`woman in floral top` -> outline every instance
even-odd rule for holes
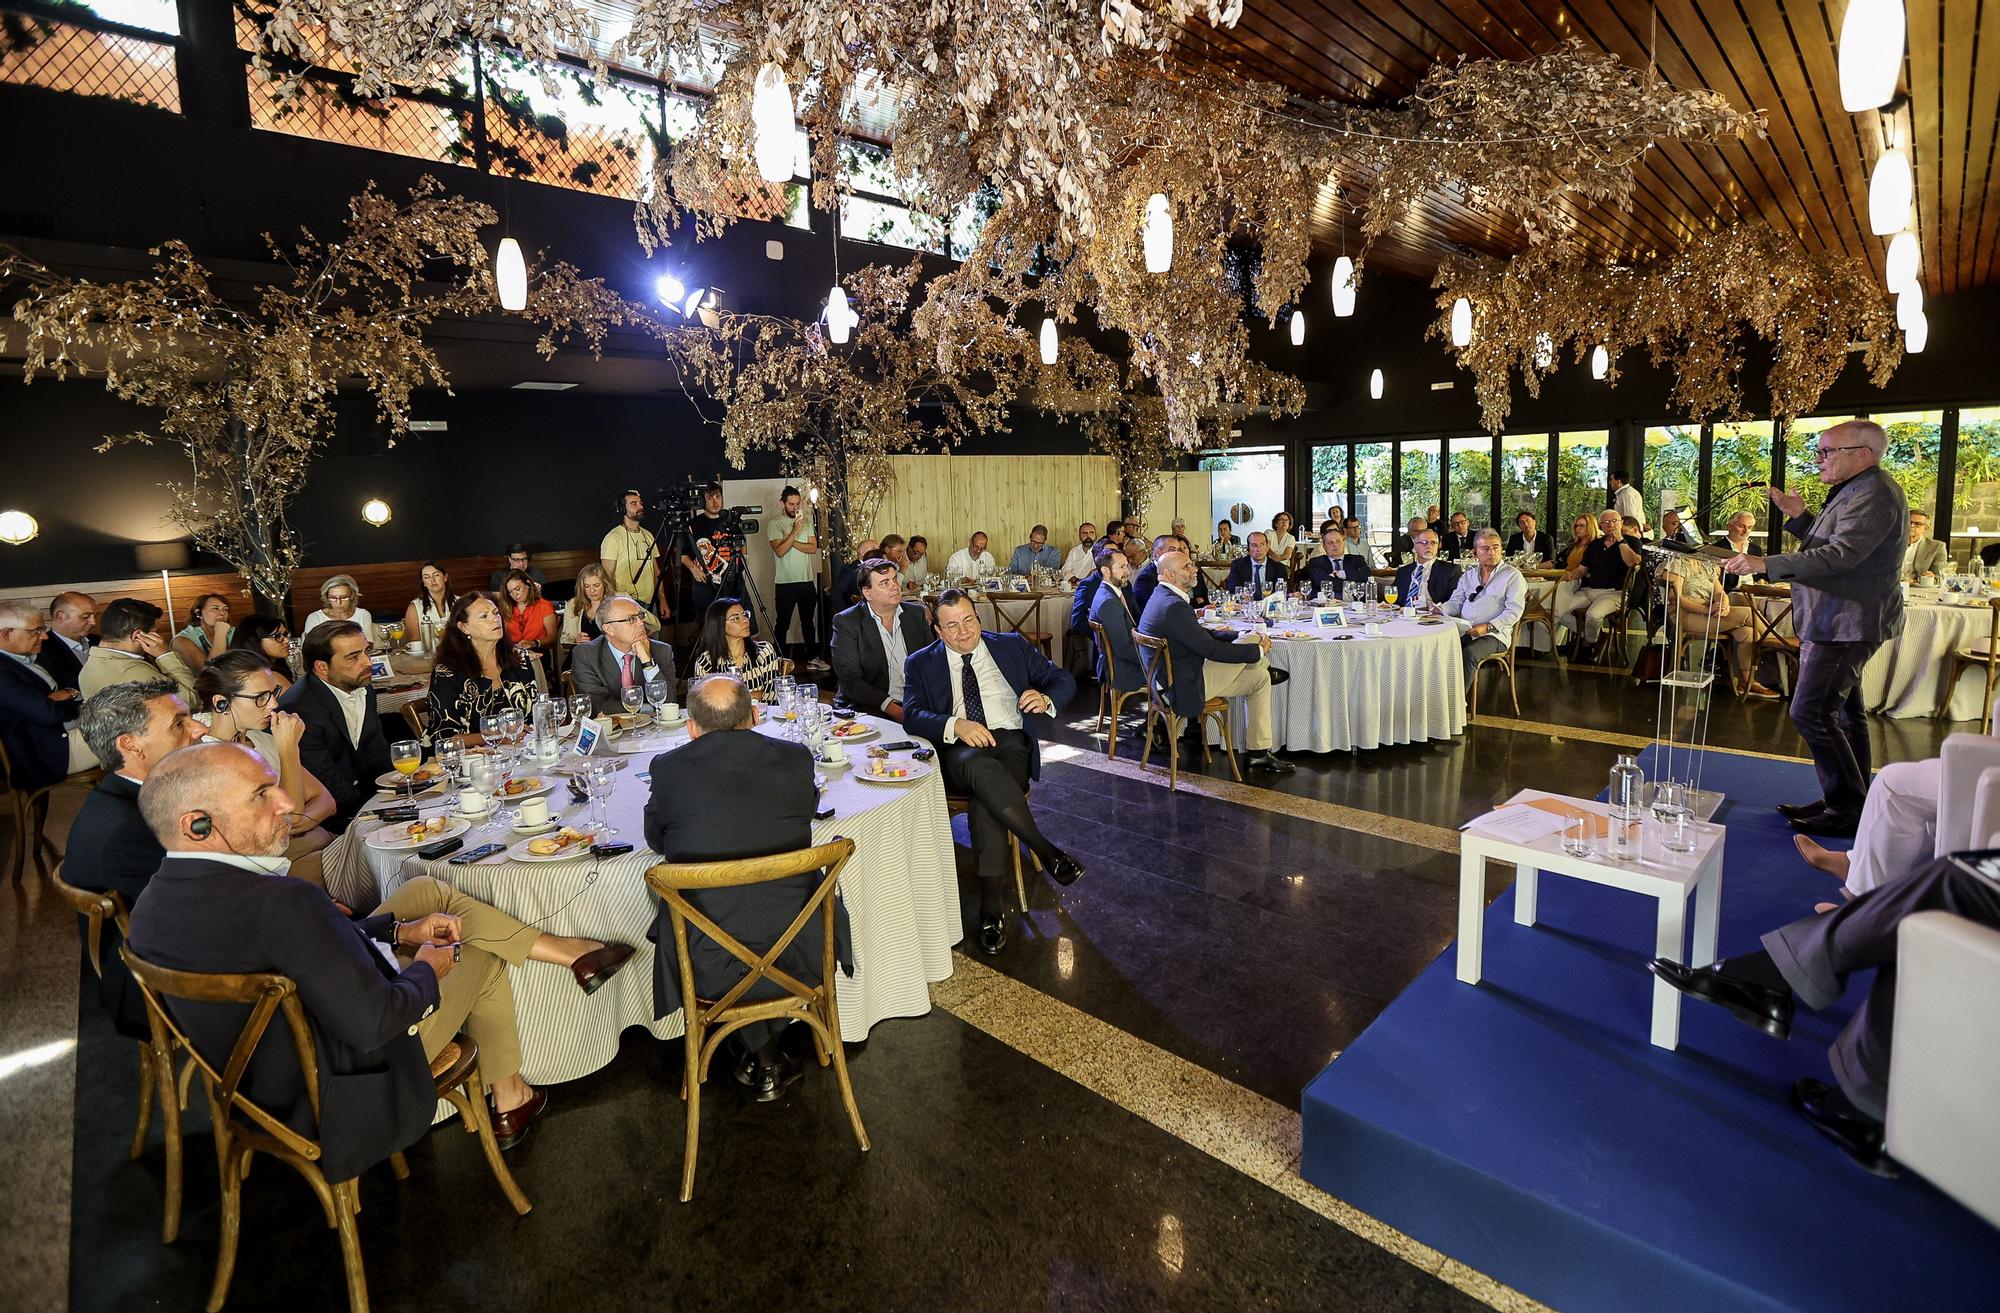
[[[530,665],[507,637],[499,606],[488,593],[470,592],[458,598],[439,641],[428,697],[432,737],[463,735],[478,743],[482,719],[512,708],[527,718],[538,691]]]

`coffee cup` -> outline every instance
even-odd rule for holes
[[[550,818],[548,798],[544,797],[531,797],[523,800],[519,805],[519,823],[524,828],[541,826],[547,824]]]
[[[844,744],[837,741],[829,741],[823,749],[823,759],[830,763],[838,763],[845,762],[847,758]]]
[[[1402,611],[1402,618],[1405,620],[1416,620],[1419,609],[1413,604],[1404,607]]]
[[[489,804],[486,796],[476,789],[464,789],[458,795],[458,810],[464,816],[483,816],[487,812]]]
[[[671,723],[681,720],[681,710],[677,702],[665,702],[660,704],[655,708],[656,718],[659,722]]]
[[[1380,636],[1383,632],[1382,627],[1379,623],[1371,622],[1366,623],[1364,632],[1366,636],[1373,637]]]

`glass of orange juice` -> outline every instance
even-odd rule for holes
[[[1384,588],[1382,594],[1384,602],[1392,607],[1397,603],[1398,597],[1398,590],[1392,583]]]
[[[404,778],[406,801],[413,801],[414,795],[409,778],[417,772],[422,763],[422,748],[420,742],[413,740],[401,740],[391,744],[391,755],[392,765]]]

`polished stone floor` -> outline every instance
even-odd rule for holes
[[[1041,881],[1006,953],[961,963],[928,1017],[880,1024],[850,1060],[874,1150],[858,1153],[830,1082],[813,1072],[778,1105],[746,1105],[723,1080],[707,1097],[695,1202],[677,1203],[683,1121],[677,1092],[681,1049],[629,1032],[621,1059],[592,1078],[555,1087],[553,1109],[510,1160],[536,1211],[517,1219],[498,1195],[470,1139],[447,1125],[412,1152],[409,1183],[378,1170],[365,1177],[360,1227],[375,1308],[970,1309],[1411,1309],[1533,1306],[1311,1189],[1295,1176],[1298,1093],[1454,936],[1457,824],[1522,786],[1594,794],[1617,752],[1649,738],[1655,695],[1607,674],[1523,665],[1519,719],[1505,705],[1449,743],[1299,758],[1295,777],[1235,785],[1220,761],[1173,792],[1091,736],[1094,690],[1070,708],[1033,801],[1048,834],[1087,863],[1087,878],[1059,894]],[[73,922],[41,888],[11,886],[1,903],[0,1130],[7,1138],[9,1309],[184,1309],[203,1302],[219,1223],[203,1113],[191,1115],[186,1213],[177,1245],[158,1243],[161,1149],[126,1159],[137,1065],[80,986]],[[244,1244],[228,1308],[303,1313],[344,1307],[336,1246],[307,1190],[280,1165],[262,1161],[245,1188]],[[1711,713],[1711,741],[1738,751],[1787,756],[1801,753],[1782,704],[1721,701]],[[1877,763],[1930,755],[1950,725],[1876,721]],[[74,801],[62,801],[51,829],[60,837]]]

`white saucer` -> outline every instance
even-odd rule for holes
[[[815,767],[821,771],[836,774],[853,769],[854,760],[850,758],[839,761],[835,761],[824,758],[815,758]]]
[[[515,834],[531,837],[549,832],[560,827],[562,822],[552,819],[538,826],[524,826],[517,823],[509,826],[510,831]]]

